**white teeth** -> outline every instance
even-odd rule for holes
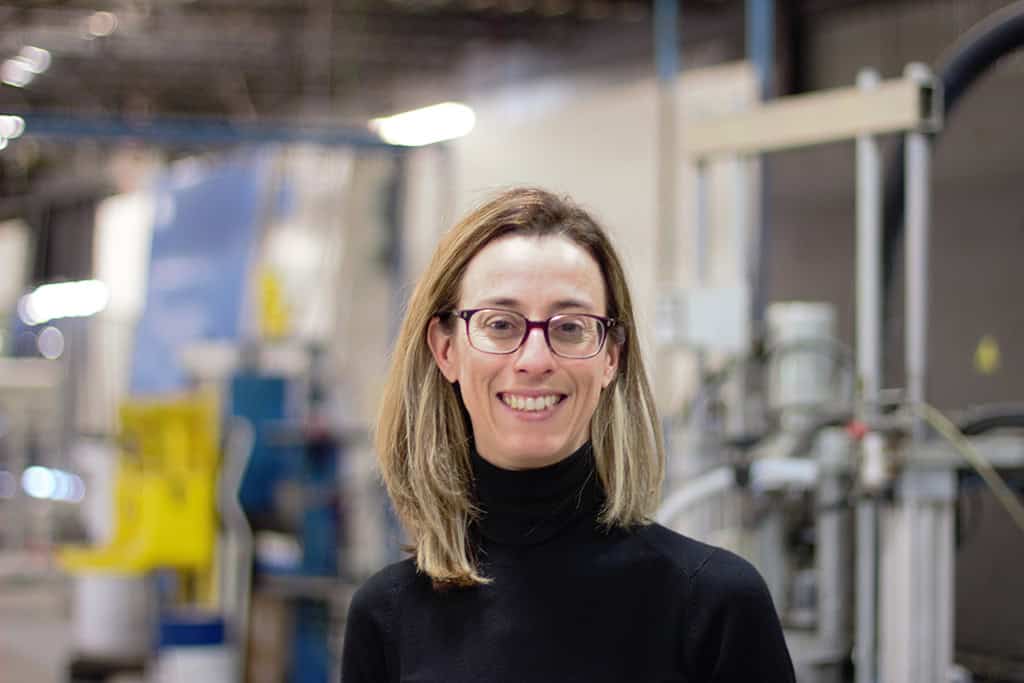
[[[549,408],[559,402],[559,395],[551,395],[540,397],[523,397],[505,394],[501,397],[506,404],[515,410],[526,411],[540,411]]]

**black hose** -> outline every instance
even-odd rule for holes
[[[1020,1],[1001,9],[982,20],[959,38],[940,60],[936,70],[944,92],[943,105],[944,120],[949,116],[961,98],[980,76],[1007,54],[1024,46],[1024,1]],[[883,339],[887,339],[891,293],[904,230],[904,197],[905,191],[904,144],[901,140],[887,170],[883,209]]]
[[[1017,404],[1005,404],[982,407],[971,411],[958,421],[958,427],[965,436],[975,436],[998,429],[1011,428],[1024,428],[1024,406]]]

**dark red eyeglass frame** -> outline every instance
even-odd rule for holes
[[[546,344],[552,353],[560,357],[575,360],[583,360],[599,355],[611,331],[618,323],[617,319],[585,313],[561,313],[540,321],[531,320],[517,311],[490,307],[445,311],[437,314],[442,317],[454,316],[465,320],[467,338],[472,345],[472,338],[469,327],[470,318],[475,314],[484,310],[500,311],[517,315],[523,318],[526,322],[526,328],[522,337],[514,349],[506,352],[497,352],[480,349],[474,345],[473,348],[481,352],[496,355],[509,355],[518,351],[522,346],[533,329],[543,329]],[[602,323],[602,336],[597,348],[594,353],[587,356],[566,356],[556,351],[552,346],[549,335],[549,323],[556,318],[569,315],[587,317],[597,320]]]

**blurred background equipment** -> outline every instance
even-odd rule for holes
[[[1024,591],[1022,515],[1024,310],[1019,304],[1020,178],[1024,170],[1024,137],[1018,136],[1024,3],[1007,0],[745,0],[311,0],[0,1],[0,672],[17,681],[335,681],[347,602],[358,583],[401,553],[402,536],[375,474],[369,435],[390,349],[411,286],[450,222],[497,188],[528,182],[568,193],[603,219],[625,258],[671,457],[661,521],[744,554],[762,570],[782,617],[802,682],[1024,681],[1024,613],[1012,598]]]

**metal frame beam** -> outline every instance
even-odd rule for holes
[[[385,143],[369,129],[337,126],[234,122],[222,119],[146,119],[136,120],[120,117],[74,116],[59,114],[25,113],[19,115],[25,120],[26,126],[24,135],[55,138],[132,139],[171,144],[199,144],[294,143],[304,142],[330,146],[346,146],[397,151],[409,149]]]
[[[858,136],[912,131],[931,132],[941,128],[941,91],[933,78],[923,82],[909,77],[880,82],[877,88],[866,90],[855,87],[840,88],[822,92],[776,99],[748,111],[692,123],[686,127],[683,138],[686,142],[684,153],[695,160],[733,154],[756,154],[853,139]]]

